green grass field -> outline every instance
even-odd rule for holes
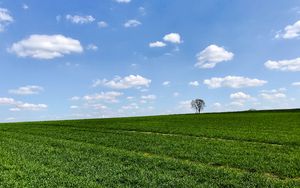
[[[300,187],[300,110],[286,110],[282,111],[262,111],[229,113],[174,115],[146,117],[100,119],[44,122],[14,123],[0,124],[0,187]]]

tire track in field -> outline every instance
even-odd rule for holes
[[[88,128],[82,127],[71,126],[67,124],[62,126],[62,127],[69,127],[69,128],[81,131],[98,132],[106,132],[102,130],[106,130],[115,131],[134,132],[148,134],[158,134],[166,136],[181,136],[185,137],[209,139],[215,140],[226,141],[231,141],[242,142],[253,143],[269,145],[279,146],[296,147],[300,147],[300,144],[291,142],[282,142],[282,143],[270,141],[266,140],[267,141],[262,141],[253,139],[239,138],[235,138],[231,137],[231,138],[226,137],[210,136],[198,135],[188,134],[174,133],[170,133],[155,131],[143,131],[136,129],[119,129],[102,127],[99,129]],[[51,127],[52,125],[47,124],[47,126]],[[57,126],[61,126],[62,125],[57,124]]]
[[[259,144],[276,146],[280,147],[285,146],[291,146],[289,145],[281,144],[277,143],[261,142],[257,141],[245,140],[233,139],[217,137],[211,137],[196,135],[181,134],[175,133],[164,133],[160,132],[144,131],[129,130],[119,129],[109,129],[112,130],[117,130],[112,132],[118,132],[135,133],[151,135],[152,134],[164,136],[179,137],[184,137],[197,138],[210,140],[225,141],[239,142],[254,143]]]
[[[114,129],[108,128],[94,129],[70,126],[71,127],[68,126],[69,129],[79,131],[86,132],[90,132],[109,133],[133,133],[151,135],[151,134],[164,136],[175,137],[181,137],[192,138],[208,140],[212,140],[228,142],[239,142],[252,143],[266,145],[281,147],[299,147],[298,145],[294,145],[281,143],[275,143],[259,141],[252,140],[242,139],[216,137],[210,136],[212,137],[200,135],[183,134],[177,133],[168,133],[152,131],[143,131],[128,129]],[[36,128],[33,130],[41,130],[41,128]],[[52,129],[51,131],[55,130],[56,131],[58,129]]]
[[[119,132],[138,133],[145,134],[153,134],[165,136],[174,136],[181,137],[200,138],[210,140],[228,141],[237,142],[256,143],[256,144],[271,145],[280,147],[284,146],[291,147],[299,147],[299,145],[287,143],[274,143],[266,141],[248,140],[249,139],[240,138],[234,139],[236,138],[230,138],[209,136],[197,135],[187,134],[173,133],[169,133],[154,131],[142,131],[134,129],[118,129],[101,127],[101,129],[96,129],[80,127],[69,126],[65,126],[67,127],[74,130],[92,132],[100,132],[104,133]]]
[[[117,147],[102,145],[104,144],[96,144],[75,140],[65,139],[59,138],[55,138],[48,136],[42,135],[44,136],[34,134],[24,133],[20,133],[23,135],[27,135],[37,137],[44,138],[55,141],[60,141],[68,143],[79,143],[86,146],[90,148],[98,148],[96,149],[103,148],[109,150],[113,150],[131,154],[135,154],[146,158],[155,159],[155,158],[168,161],[176,162],[180,162],[181,164],[192,165],[198,167],[207,167],[226,170],[234,172],[241,174],[244,173],[257,174],[263,176],[264,178],[271,179],[278,181],[286,182],[287,181],[292,181],[296,182],[300,184],[300,177],[290,177],[282,176],[268,172],[253,172],[249,170],[230,166],[228,165],[218,165],[218,166],[197,161],[191,161],[191,160],[175,158],[167,155],[161,155],[153,153],[138,151],[130,150]],[[21,134],[13,132],[7,131],[3,132],[0,132],[1,133],[5,133],[3,134],[10,133],[19,135]],[[16,138],[14,139],[18,140],[20,139]]]
[[[80,131],[94,132],[109,133],[137,133],[149,135],[153,134],[158,135],[164,136],[183,137],[194,138],[211,140],[224,141],[239,142],[254,143],[259,144],[276,146],[281,147],[285,146],[290,147],[297,147],[298,145],[283,144],[279,143],[264,142],[252,140],[242,139],[227,138],[217,137],[211,137],[199,135],[182,134],[176,133],[169,133],[150,131],[144,131],[125,129],[118,129],[102,128],[102,130],[89,129],[85,128],[78,128],[72,127],[72,129]]]

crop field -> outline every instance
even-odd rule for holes
[[[276,111],[264,111],[224,113],[173,115],[142,117],[102,119],[58,121],[15,123],[0,124],[0,187],[300,187],[300,110],[280,110]]]

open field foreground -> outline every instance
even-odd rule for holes
[[[284,111],[262,111],[229,113],[176,115],[145,117],[81,120],[44,122],[0,124],[0,187],[124,187],[265,187],[300,187],[300,110],[286,110]]]

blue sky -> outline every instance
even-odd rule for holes
[[[200,97],[206,101],[205,112],[279,108],[295,108],[300,106],[300,42],[300,0],[257,1],[191,0],[187,1],[175,0],[122,0],[76,1],[62,0],[40,1],[33,0],[19,1],[1,0],[0,6],[0,121],[18,121],[83,118],[127,116],[180,113],[191,113],[190,100]]]

